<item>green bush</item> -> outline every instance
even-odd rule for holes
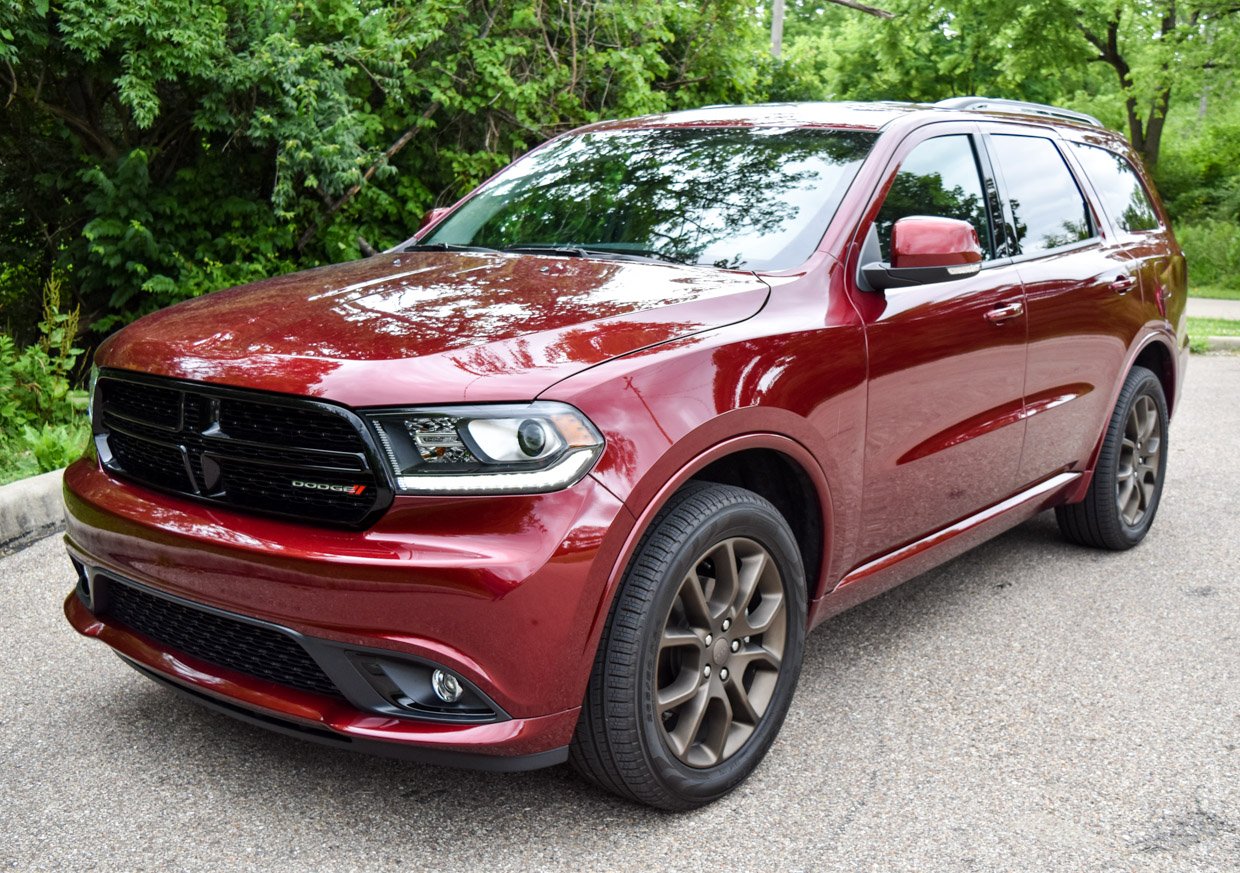
[[[10,334],[0,334],[0,484],[64,466],[80,454],[89,434],[89,423],[84,413],[88,400],[86,392],[72,388],[75,365],[83,351],[74,345],[79,325],[79,310],[62,311],[61,281],[54,277],[43,286],[43,319],[39,324],[39,339],[20,350]]]
[[[1186,255],[1191,285],[1217,285],[1240,289],[1240,227],[1233,221],[1214,219],[1206,219],[1177,226],[1176,235]]]

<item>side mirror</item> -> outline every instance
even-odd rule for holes
[[[916,286],[972,276],[980,272],[983,257],[976,229],[969,222],[943,217],[911,216],[898,220],[893,227],[891,239],[892,259],[890,266],[877,260],[862,266],[862,275],[874,290]]]
[[[436,224],[445,215],[450,211],[452,207],[438,207],[430,210],[426,213],[413,237],[416,240],[421,238],[429,228]]]

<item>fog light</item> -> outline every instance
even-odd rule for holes
[[[452,674],[441,669],[435,669],[432,674],[431,684],[436,697],[446,703],[454,703],[459,700],[463,692],[463,687],[457,678]]]

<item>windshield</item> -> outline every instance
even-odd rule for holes
[[[685,128],[679,129],[636,129],[587,133],[555,141],[511,165],[419,243],[435,246],[473,246],[536,251],[549,246],[563,254],[642,257],[735,269],[774,270],[799,266],[816,248],[846,189],[876,138],[874,133],[806,128]]]

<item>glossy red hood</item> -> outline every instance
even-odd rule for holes
[[[628,261],[505,254],[432,252],[385,255],[275,278],[187,301],[139,320],[104,342],[95,357],[99,366],[332,399],[356,406],[418,403],[531,399],[556,381],[602,361],[699,331],[743,320],[763,307],[769,288],[752,274]]]

